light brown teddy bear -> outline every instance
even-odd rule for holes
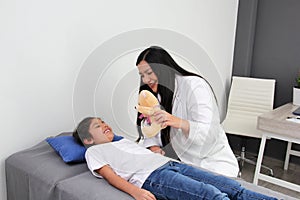
[[[153,137],[159,132],[162,128],[159,124],[155,123],[152,114],[158,109],[160,109],[160,105],[156,97],[150,92],[146,90],[142,90],[139,95],[138,100],[138,104],[135,108],[143,115],[139,116],[144,118],[141,123],[141,129],[144,136],[148,138]]]

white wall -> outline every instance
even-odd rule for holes
[[[206,52],[221,77],[221,85],[228,85],[230,79],[233,56],[233,50],[238,2],[237,0],[189,0],[185,1],[179,0],[164,0],[144,1],[138,0],[124,1],[118,0],[104,1],[61,1],[55,0],[51,1],[31,0],[24,1],[18,0],[14,1],[0,0],[0,119],[1,125],[0,180],[0,199],[6,199],[4,161],[9,155],[33,145],[49,136],[55,135],[63,131],[70,131],[74,129],[73,96],[74,87],[84,65],[92,53],[107,40],[125,32],[147,28],[168,30],[183,35],[192,40]],[[138,51],[134,51],[126,58],[122,57],[113,63],[121,65],[120,60],[125,59],[134,69],[135,59]],[[152,42],[151,38],[145,37],[145,41]],[[174,45],[178,41],[174,40]]]

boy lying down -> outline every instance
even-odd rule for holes
[[[276,198],[266,196],[244,188],[236,181],[226,177],[217,175],[176,161],[157,153],[154,153],[130,140],[114,135],[111,127],[99,118],[89,117],[81,121],[78,126],[73,135],[78,141],[88,147],[85,155],[88,167],[94,176],[105,179],[113,186],[127,193],[137,200],[173,199],[184,200],[189,200],[204,199],[208,200],[227,199],[267,200]]]

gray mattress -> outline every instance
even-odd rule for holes
[[[132,200],[133,198],[127,194],[111,186],[103,179],[95,178],[89,171],[85,163],[75,164],[66,164],[47,143],[46,141],[43,141],[38,144],[28,149],[16,153],[7,158],[5,162],[5,166],[7,187],[7,200],[89,200],[113,200],[117,199],[128,200]],[[268,189],[248,183],[242,180],[238,180],[241,184],[250,189],[282,199],[290,200],[294,200],[296,199]]]

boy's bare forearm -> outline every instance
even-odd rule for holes
[[[144,199],[155,200],[155,198],[153,194],[146,190],[140,188],[130,183],[119,176],[107,165],[98,170],[98,173],[104,178],[113,186],[121,190],[122,191],[127,193],[133,197],[137,200]]]

